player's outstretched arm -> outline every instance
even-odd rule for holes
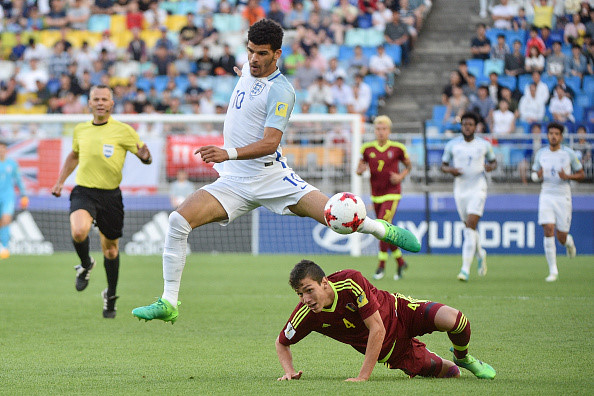
[[[293,366],[292,359],[292,354],[289,346],[286,346],[280,343],[278,336],[275,343],[278,358],[281,365],[285,373],[283,376],[277,379],[278,381],[289,380],[299,380],[302,374],[302,371],[296,372]]]
[[[142,163],[147,164],[147,165],[152,163],[152,157],[150,151],[145,143],[141,148],[138,143],[136,145],[137,149],[136,156],[140,159]]]
[[[276,151],[282,138],[282,132],[275,128],[265,127],[262,139],[243,147],[237,148],[230,148],[224,149],[214,146],[203,146],[196,150],[193,154],[200,154],[204,162],[209,163],[219,163],[228,160],[244,160],[258,158],[272,154]],[[230,151],[234,152],[231,155]]]
[[[63,185],[65,181],[78,165],[79,161],[78,153],[71,151],[71,153],[67,156],[65,160],[62,168],[59,174],[58,180],[52,189],[52,195],[59,197],[61,196],[61,192]]]
[[[378,310],[373,314],[364,320],[365,325],[369,328],[369,332],[364,361],[359,374],[356,378],[348,378],[346,382],[360,382],[368,380],[374,368],[379,356],[385,336],[385,328]]]

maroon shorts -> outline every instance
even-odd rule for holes
[[[398,294],[396,294],[396,299],[398,320],[396,336],[397,338],[395,346],[390,357],[386,362],[389,368],[402,370],[411,377],[418,375],[426,377],[437,377],[442,369],[442,359],[437,355],[429,351],[424,343],[419,341],[414,337],[430,333],[437,330],[434,323],[435,314],[442,304],[424,300],[418,300]]]

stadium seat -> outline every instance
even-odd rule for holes
[[[295,90],[296,96],[296,102],[300,103],[304,102],[307,98],[308,94],[308,91],[305,89],[297,89]]]
[[[310,113],[321,114],[326,114],[328,113],[328,109],[326,105],[320,104],[312,104],[310,107]]]
[[[178,6],[177,2],[171,1],[163,1],[159,2],[159,8],[164,10],[168,12],[170,14],[175,14],[176,10],[177,10]]]
[[[143,77],[142,78],[138,78],[138,79],[136,83],[137,88],[143,89],[144,91],[148,93],[150,90],[153,84],[151,80]]]
[[[504,61],[500,59],[486,59],[484,62],[484,68],[483,73],[486,77],[487,76],[492,72],[494,72],[498,74],[498,75],[502,75],[504,71]]]
[[[474,59],[470,58],[472,59],[467,59],[466,62],[468,68],[468,72],[476,77],[478,82],[478,79],[484,76],[483,72],[484,68],[484,61],[481,59]]]
[[[561,29],[557,29],[551,30],[550,37],[551,42],[558,41],[562,43],[564,42],[564,30],[562,27]]]
[[[335,44],[320,44],[319,47],[319,51],[320,53],[325,59],[338,58],[339,54],[339,46]]]
[[[175,77],[175,82],[177,87],[181,92],[185,92],[186,90],[189,86],[189,80],[187,76],[179,76]]]
[[[365,34],[364,42],[364,46],[375,47],[376,47],[384,43],[384,37],[383,32],[373,28],[369,28],[371,29],[366,29]]]
[[[426,120],[425,123],[425,130],[427,134],[427,135],[432,136],[438,135],[442,133],[443,131],[443,122],[440,120]]]
[[[133,38],[133,35],[131,31],[127,30],[112,35],[112,40],[116,46],[116,47],[120,49],[124,49],[127,48],[130,42]]]
[[[385,51],[392,59],[396,65],[401,65],[402,63],[402,50],[400,46],[395,44],[386,44],[385,47]]]
[[[583,78],[583,91],[584,93],[589,95],[594,98],[594,75],[585,75]]]
[[[174,12],[175,14],[182,15],[186,15],[191,12],[192,13],[196,14],[198,13],[197,6],[197,2],[195,1],[180,1],[176,3],[175,2],[176,6]]]
[[[88,30],[92,32],[102,32],[106,30],[110,30],[111,19],[109,15],[95,14],[97,15],[91,15],[88,21]]]
[[[533,80],[532,81],[532,76],[529,74],[523,74],[518,76],[518,90],[521,92],[523,92],[526,85],[530,84]]]
[[[164,91],[168,83],[169,79],[169,77],[165,75],[156,75],[154,79],[153,84],[157,92],[160,93]]]
[[[385,86],[386,82],[381,76],[370,74],[364,77],[364,82],[370,86],[372,93],[372,98],[379,98],[383,97],[386,93]]]
[[[519,40],[522,44],[521,54],[525,52],[525,46],[527,34],[528,33],[524,30],[513,31],[509,30],[511,31],[506,31],[505,36],[506,34],[506,43],[509,47],[511,52],[512,50],[513,52],[513,45],[514,41]]]
[[[57,42],[61,39],[61,34],[59,30],[49,30],[45,29],[47,30],[42,30],[40,33],[40,43],[44,45],[44,46],[48,48],[52,48],[55,44]]]
[[[243,23],[244,23],[240,14],[213,14],[213,25],[220,33],[233,32],[237,32],[243,29]]]
[[[486,39],[487,37],[490,41],[491,45],[492,46],[496,45],[497,41],[497,35],[502,34],[506,35],[506,30],[494,28],[490,28],[486,30]]]
[[[498,77],[498,80],[499,84],[510,89],[513,92],[516,88],[517,84],[517,80],[515,76],[511,76],[505,75],[503,74]]]
[[[354,28],[347,31],[345,35],[344,44],[348,46],[355,47],[353,46],[361,45],[361,46],[365,45],[365,30],[363,29]]]
[[[112,34],[114,37],[121,33],[121,32],[128,31],[127,26],[126,19],[126,15],[122,14],[113,14],[115,15],[111,15],[110,26],[110,30]]]
[[[581,78],[577,76],[565,76],[565,81],[568,86],[572,88],[576,95],[580,93],[581,91]]]
[[[445,115],[447,109],[447,105],[434,105],[432,111],[432,120],[440,122],[443,122],[443,119]]]
[[[187,25],[187,17],[184,15],[168,15],[165,24],[169,32],[174,32],[178,33],[183,27]]]
[[[343,60],[347,61],[353,57],[354,55],[354,47],[349,46],[345,45],[341,45],[339,48],[338,53],[338,59],[339,61],[343,61]]]
[[[161,32],[157,30],[144,30],[140,32],[140,37],[145,41],[147,48],[154,48],[156,44],[156,43],[161,36]]]
[[[557,85],[557,78],[554,76],[548,75],[547,73],[543,73],[541,76],[541,80],[546,84],[550,91]]]
[[[363,46],[362,49],[363,55],[367,57],[368,60],[373,56],[377,54],[377,47],[367,46]]]

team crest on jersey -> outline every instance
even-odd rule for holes
[[[290,340],[295,334],[296,332],[291,323],[292,322],[289,322],[286,327],[284,333],[286,337],[286,338]]]
[[[364,292],[361,292],[363,293],[358,296],[357,297],[357,304],[359,308],[363,307],[364,306],[368,303],[368,301]]]
[[[250,89],[250,96],[256,96],[262,93],[266,85],[264,82],[257,80],[256,80]]]
[[[388,151],[387,155],[389,159],[392,159],[394,154],[393,153],[392,151]]]
[[[376,156],[376,154],[372,152],[371,154],[370,152],[370,158],[375,158]]]
[[[106,158],[110,158],[113,155],[114,151],[114,145],[108,144],[104,144],[103,147],[103,153]]]
[[[276,104],[275,115],[281,116],[282,117],[286,117],[287,115],[288,103],[278,102]]]

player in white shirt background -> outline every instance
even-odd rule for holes
[[[468,281],[470,270],[474,257],[477,256],[478,270],[478,275],[483,276],[487,274],[486,251],[481,246],[480,239],[477,229],[478,223],[483,214],[487,193],[487,182],[485,172],[490,172],[498,166],[491,144],[483,138],[476,137],[475,133],[479,118],[475,113],[467,112],[461,118],[462,135],[448,142],[444,150],[441,168],[442,172],[451,174],[455,177],[454,184],[454,196],[458,213],[461,219],[465,223],[464,238],[462,249],[462,267],[457,277],[460,281]]]
[[[571,258],[576,256],[577,250],[572,237],[569,233],[572,219],[572,202],[570,180],[583,180],[585,176],[583,168],[575,152],[567,146],[562,145],[564,125],[553,121],[547,125],[547,136],[550,146],[541,148],[535,155],[531,177],[534,182],[543,181],[539,198],[538,223],[543,227],[544,235],[543,243],[545,254],[549,269],[549,274],[545,280],[552,283],[558,279],[558,270],[556,260],[555,230],[559,242],[566,247],[567,255]]]
[[[231,96],[224,125],[224,148],[206,146],[195,150],[206,163],[214,163],[220,177],[213,183],[198,190],[188,197],[169,217],[169,224],[163,252],[164,293],[154,304],[133,309],[133,315],[146,320],[157,319],[174,322],[178,315],[178,296],[182,273],[184,267],[188,235],[193,229],[212,222],[218,222],[224,225],[262,205],[276,214],[292,214],[303,217],[309,217],[326,226],[323,209],[329,198],[317,189],[301,179],[288,165],[279,145],[295,103],[295,92],[288,80],[281,74],[276,64],[282,53],[281,49],[283,34],[282,27],[272,20],[262,19],[249,28],[247,49],[248,61],[241,71],[235,70],[240,77]],[[359,231],[412,251],[420,251],[420,244],[412,233],[381,220],[366,218]]]

